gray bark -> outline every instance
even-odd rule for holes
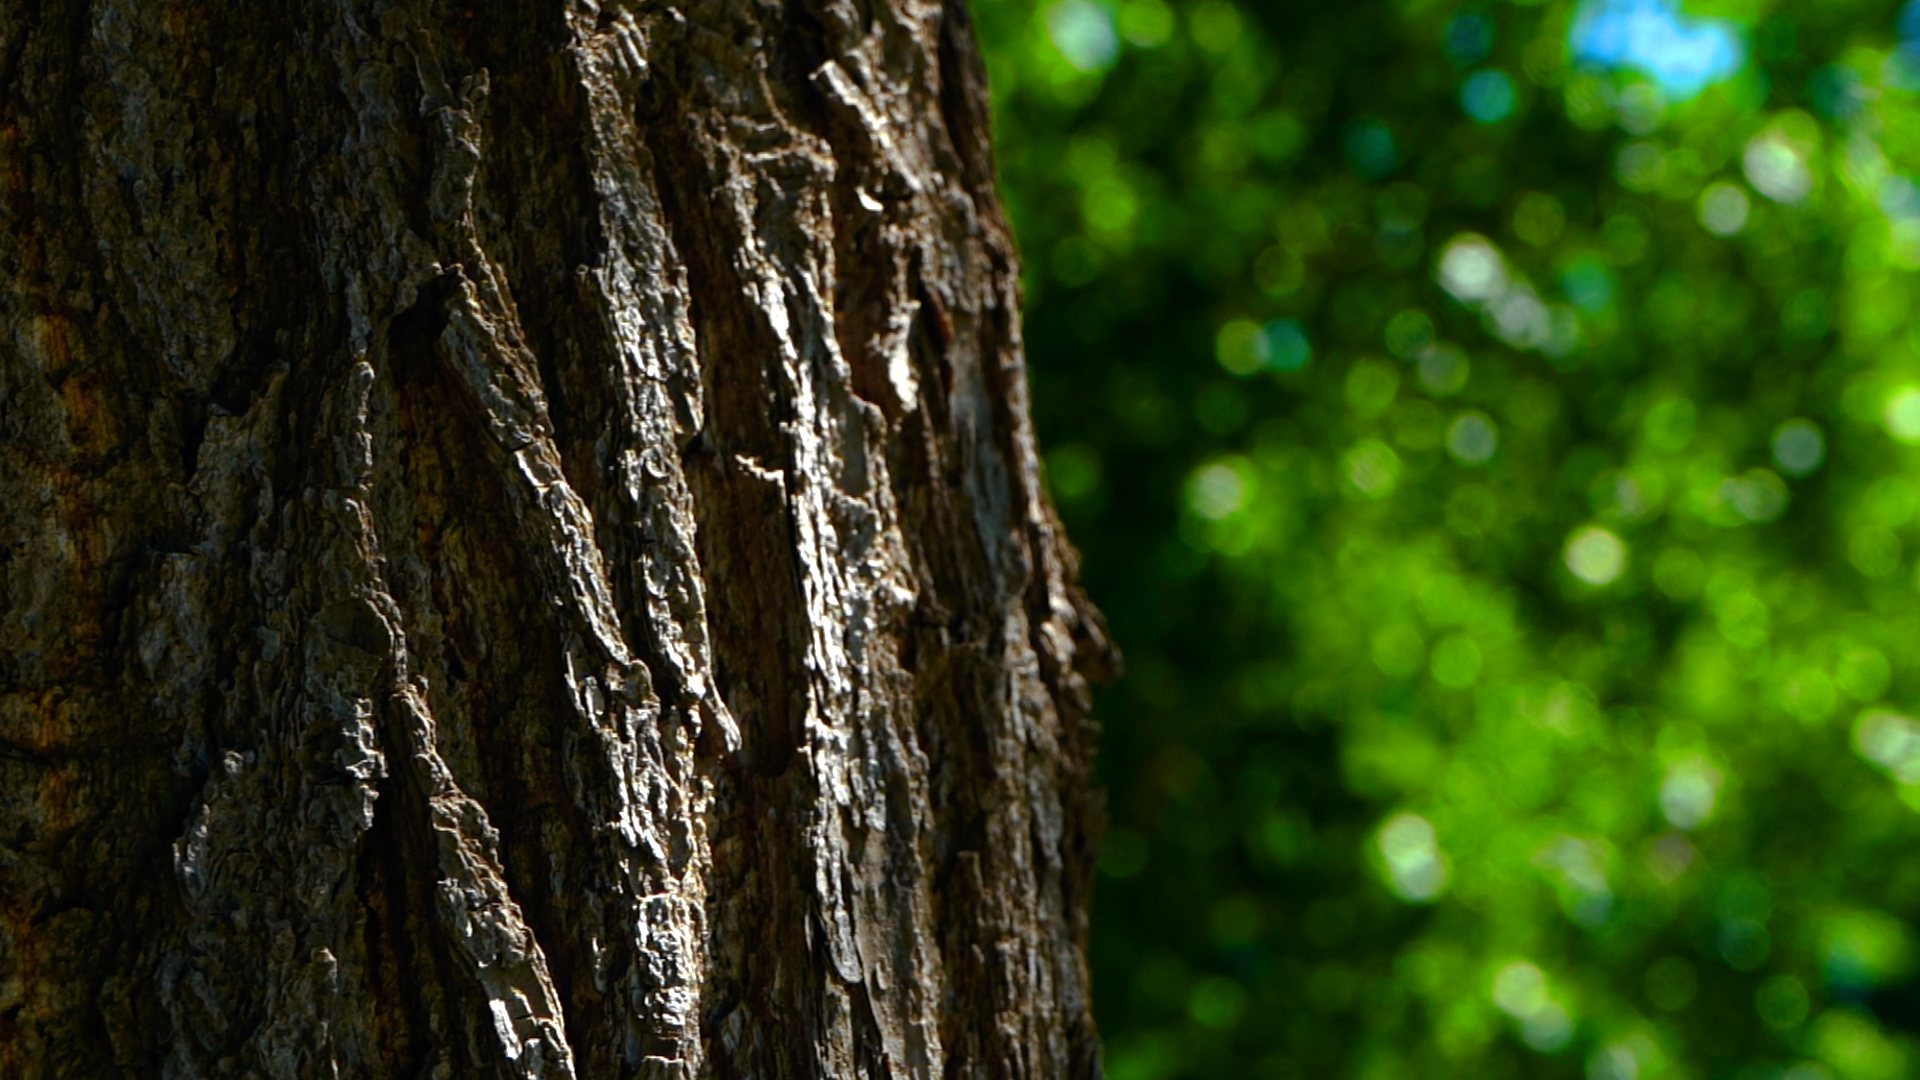
[[[0,1077],[1090,1077],[1099,1071],[1083,950],[1097,807],[1086,681],[1113,659],[1040,486],[1027,410],[1013,243],[994,194],[982,71],[959,0],[692,0],[680,7],[571,1],[0,2],[0,979]]]

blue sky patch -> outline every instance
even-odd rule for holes
[[[1587,0],[1578,10],[1569,33],[1569,47],[1575,59],[1643,72],[1671,97],[1687,98],[1737,73],[1745,63],[1746,51],[1737,25],[1727,19],[1686,16],[1676,0]]]

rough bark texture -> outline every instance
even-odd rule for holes
[[[0,958],[0,1077],[1092,1077],[1099,1069],[1082,948],[1096,817],[1085,681],[1112,657],[1042,493],[1027,415],[1013,245],[994,195],[982,72],[959,0],[691,0],[682,7],[567,2],[0,0]]]

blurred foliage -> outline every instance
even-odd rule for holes
[[[1920,12],[1880,0],[1721,0],[1675,9],[1658,0],[1345,0],[975,0],[993,79],[1002,179],[1027,262],[1027,343],[1050,484],[1131,668],[1101,704],[1112,821],[1093,930],[1097,1001],[1112,1077],[1530,1077],[1880,1080],[1920,1074],[1920,725],[1907,717],[1920,703],[1920,320],[1911,318],[1920,258]]]

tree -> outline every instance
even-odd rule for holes
[[[723,5],[345,3],[253,10],[104,1],[0,8],[0,323],[0,514],[0,1073],[10,1076],[318,1077],[1094,1076],[1099,1066],[1082,948],[1097,820],[1087,686],[1113,659],[1041,486],[1027,410],[1014,247],[994,193],[982,68],[958,3]]]

